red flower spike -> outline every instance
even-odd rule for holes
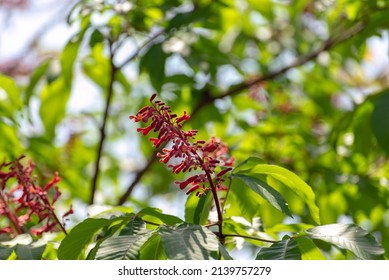
[[[217,138],[212,138],[208,141],[201,140],[193,141],[198,131],[191,129],[185,132],[182,128],[182,123],[190,119],[190,117],[185,110],[183,115],[178,118],[176,113],[171,113],[170,107],[160,100],[156,100],[156,93],[150,97],[151,106],[144,107],[134,116],[129,117],[136,122],[140,121],[146,123],[151,117],[152,121],[146,128],[139,128],[136,130],[146,136],[150,131],[159,132],[157,137],[149,138],[155,148],[157,148],[170,142],[173,144],[171,149],[163,149],[162,152],[157,154],[161,162],[166,164],[171,168],[173,173],[178,173],[201,169],[203,173],[189,177],[188,179],[182,182],[176,182],[181,189],[189,188],[187,194],[197,190],[196,196],[202,196],[208,189],[224,190],[225,186],[221,187],[224,180],[223,176],[233,169],[226,167],[231,167],[234,161],[228,157],[228,147]],[[173,164],[168,164],[171,158],[180,159],[180,162]],[[215,167],[223,169],[219,173],[215,174]],[[205,184],[210,184],[212,188],[207,188]]]
[[[26,226],[33,222],[37,225],[44,223],[46,224],[38,228],[30,229],[31,233],[38,236],[45,232],[48,232],[60,229],[66,233],[65,230],[55,214],[53,205],[59,197],[60,193],[56,184],[61,180],[57,172],[54,174],[54,178],[43,187],[39,186],[35,181],[35,178],[32,173],[36,165],[30,160],[26,167],[20,162],[23,157],[19,158],[11,162],[0,164],[0,174],[8,174],[5,176],[0,176],[0,183],[1,188],[0,199],[0,225],[6,225],[0,228],[0,232],[7,233],[12,237],[27,232],[28,228]],[[55,191],[53,197],[47,192],[55,186]],[[14,179],[11,183],[7,183],[10,179]],[[13,184],[15,179],[18,184]],[[1,219],[6,219],[5,223]]]

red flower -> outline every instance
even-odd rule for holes
[[[23,156],[11,162],[0,164],[0,219],[7,219],[9,224],[0,229],[0,233],[6,233],[14,236],[25,232],[27,223],[33,221],[38,221],[38,224],[45,223],[45,225],[38,228],[30,229],[30,233],[36,235],[40,235],[44,232],[59,230],[66,232],[63,226],[59,221],[54,211],[54,204],[61,194],[56,184],[61,180],[57,172],[54,174],[54,178],[43,187],[43,188],[36,184],[35,179],[32,175],[35,165],[31,160],[26,168],[20,161],[25,157]],[[7,182],[12,178],[18,181],[16,185]],[[48,193],[54,193],[51,199]]]
[[[156,148],[171,142],[173,147],[170,149],[163,148],[161,153],[157,154],[161,162],[166,164],[172,169],[173,173],[178,173],[201,169],[203,174],[194,175],[182,182],[176,182],[182,190],[189,187],[187,194],[197,190],[197,195],[203,195],[208,188],[208,184],[218,190],[226,190],[223,177],[233,168],[224,168],[232,166],[234,160],[228,156],[228,148],[223,142],[213,136],[209,141],[199,140],[191,143],[198,131],[191,129],[185,132],[182,128],[183,122],[189,120],[190,116],[184,111],[183,115],[179,117],[175,114],[171,113],[171,108],[161,101],[155,99],[157,94],[153,94],[150,99],[151,105],[144,107],[134,116],[129,117],[136,122],[142,122],[147,123],[151,117],[151,124],[144,128],[139,128],[136,130],[146,136],[152,130],[159,133],[157,137],[150,138],[150,140]],[[180,163],[168,164],[168,163],[172,158],[179,159]],[[217,168],[222,170],[216,174],[214,173]]]

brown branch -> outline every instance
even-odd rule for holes
[[[157,158],[156,156],[157,152],[156,152],[151,155],[151,156],[144,167],[136,173],[136,175],[134,179],[127,189],[125,193],[121,196],[117,204],[118,205],[123,205],[129,197],[131,194],[134,188],[139,182],[144,174],[146,173]]]
[[[95,195],[97,188],[97,183],[100,171],[100,162],[104,145],[106,138],[106,126],[110,109],[112,99],[114,92],[113,86],[116,73],[119,69],[115,66],[113,60],[114,54],[112,50],[112,45],[110,42],[110,64],[111,70],[107,92],[107,95],[102,123],[100,129],[100,140],[98,144],[97,154],[94,169],[94,173],[92,179],[91,186],[91,190],[89,204],[93,204],[94,202]]]
[[[363,30],[366,26],[361,22],[352,28],[338,36],[332,36],[324,42],[320,48],[304,56],[302,56],[292,63],[278,70],[259,77],[253,80],[246,81],[234,87],[222,94],[217,96],[205,95],[201,102],[198,103],[191,113],[191,117],[198,114],[199,111],[204,107],[212,103],[216,100],[235,95],[252,86],[258,83],[276,78],[289,70],[300,66],[316,58],[321,53],[329,50],[335,46],[347,40]],[[128,188],[125,194],[120,199],[118,205],[122,205],[130,195],[136,184],[140,181],[141,177],[145,174],[156,159],[155,153],[150,158],[147,163],[136,175],[135,179]]]
[[[238,85],[233,87],[229,90],[217,96],[206,95],[206,98],[202,99],[197,105],[192,112],[191,116],[195,115],[204,107],[209,104],[213,103],[215,100],[222,99],[229,96],[233,96],[238,94],[244,90],[256,84],[266,81],[274,79],[285,73],[290,70],[303,65],[312,60],[316,58],[321,53],[329,50],[335,46],[349,39],[355,35],[363,30],[365,25],[361,22],[354,27],[338,36],[334,36],[329,38],[323,43],[321,47],[314,51],[306,55],[302,56],[298,58],[292,63],[278,70],[264,75],[248,81],[245,81]]]
[[[97,187],[97,183],[100,171],[100,162],[105,141],[106,137],[106,125],[109,113],[110,106],[113,94],[113,85],[116,73],[124,66],[129,63],[137,57],[143,48],[144,48],[153,42],[157,38],[163,34],[164,34],[164,30],[161,30],[154,35],[148,39],[138,48],[136,52],[129,57],[122,63],[120,65],[116,66],[113,61],[114,61],[115,52],[113,49],[113,42],[110,43],[110,56],[111,72],[108,89],[107,96],[102,124],[100,128],[100,139],[98,147],[97,152],[96,160],[94,168],[94,172],[91,185],[91,194],[89,203],[92,204],[94,203],[94,198]],[[155,154],[146,165],[144,171],[138,172],[132,184],[128,188],[127,190],[119,200],[118,205],[122,205],[130,195],[133,189],[138,182],[154,161]]]

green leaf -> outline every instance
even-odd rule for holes
[[[233,260],[233,259],[230,255],[227,250],[223,245],[219,243],[219,251],[222,256],[224,259],[225,260]]]
[[[47,61],[38,66],[33,73],[31,77],[28,85],[25,92],[25,104],[27,104],[28,106],[31,97],[34,93],[34,91],[38,83],[41,79],[46,73],[50,65],[50,63],[51,62]]]
[[[261,158],[255,157],[250,157],[240,163],[234,168],[233,173],[234,174],[238,173],[239,172],[251,170],[254,167],[259,164],[264,164],[265,162]]]
[[[15,108],[19,108],[22,106],[22,102],[20,98],[19,92],[17,88],[16,84],[12,78],[5,76],[0,74],[0,83],[1,87],[5,92],[10,102],[14,107]],[[1,101],[3,98],[0,99]]]
[[[373,236],[359,226],[352,224],[328,224],[330,225],[318,226],[307,230],[308,235],[312,238],[321,240],[329,243],[344,249],[350,250],[353,253],[360,259],[381,259],[385,252],[381,245],[375,240]]]
[[[209,213],[212,206],[212,201],[213,197],[211,192],[207,192],[206,195],[204,195],[199,198],[196,194],[195,191],[188,196],[185,206],[185,221],[189,223],[192,223],[202,225],[207,224],[208,220]]]
[[[230,216],[241,216],[250,222],[254,217],[259,216],[261,203],[265,202],[260,196],[256,195],[251,189],[252,188],[243,187],[239,180],[232,180],[228,196],[226,202],[226,214]]]
[[[163,223],[167,225],[173,225],[184,222],[181,219],[175,216],[161,213],[161,211],[160,209],[147,207],[143,209],[136,215],[143,218],[147,221],[148,217],[152,217],[157,219]]]
[[[205,260],[214,259],[212,255],[218,251],[219,243],[215,235],[209,229],[196,225],[192,225],[185,223],[171,227],[162,226],[159,230],[162,242],[164,248],[168,259],[177,260]]]
[[[2,246],[0,244],[0,260],[7,260],[14,250],[15,249],[14,247]]]
[[[311,187],[307,184],[294,173],[286,169],[279,166],[273,165],[261,164],[257,164],[252,168],[248,171],[242,173],[242,174],[252,176],[256,176],[256,174],[264,174],[268,175],[281,182],[288,187],[300,197],[308,206],[310,210],[311,215],[314,221],[318,224],[320,224],[319,208],[317,206],[315,202],[315,195]]]
[[[61,76],[52,82],[47,84],[43,89],[41,95],[41,100],[40,115],[46,131],[46,135],[51,139],[55,136],[55,130],[58,123],[64,118],[66,111],[66,106],[70,96],[73,78],[73,66],[78,54],[78,51],[85,32],[83,31],[77,34],[72,38],[69,41],[62,52],[60,57],[61,67]]]
[[[113,237],[106,239],[100,246],[98,250],[96,255],[96,259],[101,260],[133,260],[138,259],[140,250],[143,245],[155,232],[151,231],[143,231],[136,235],[128,235]]]
[[[373,133],[376,138],[378,143],[385,152],[389,154],[389,110],[388,111],[389,105],[389,89],[382,94],[378,98],[375,103],[374,112],[373,110],[371,121],[372,129]]]
[[[238,178],[242,181],[256,193],[263,197],[267,201],[273,206],[280,211],[291,217],[292,217],[286,201],[279,192],[278,192],[263,181],[256,177],[240,174],[235,174],[234,177]]]
[[[169,76],[165,78],[165,83],[171,83],[177,85],[187,85],[185,84],[193,85],[195,82],[193,78],[184,74],[179,74],[175,75]]]
[[[90,37],[89,44],[89,45],[92,49],[97,43],[99,43],[103,42],[105,37],[104,36],[100,31],[101,30],[95,29],[92,33]]]
[[[20,109],[22,105],[22,101],[19,94],[16,84],[12,78],[5,76],[0,74],[0,117],[4,116],[15,122],[14,117],[16,112]]]
[[[75,260],[84,258],[84,254],[88,246],[93,240],[96,234],[104,227],[109,225],[118,220],[124,219],[120,217],[111,220],[103,219],[97,219],[89,218],[80,223],[74,227],[61,243],[58,252],[58,258],[62,260]]]
[[[1,117],[0,120],[0,129],[1,133],[0,150],[0,160],[4,160],[4,158],[8,158],[9,157],[14,158],[18,157],[22,153],[24,149],[21,143],[20,139],[14,126],[11,126],[1,121]],[[12,147],[12,149],[9,148]]]
[[[85,74],[104,91],[107,90],[109,84],[111,69],[110,61],[109,60],[105,53],[105,47],[103,43],[96,43],[92,49],[91,55],[82,60],[82,68]]]
[[[61,65],[62,69],[62,73],[61,73],[68,88],[71,88],[73,76],[73,66],[75,61],[77,57],[79,48],[84,36],[85,32],[86,31],[81,31],[72,37],[68,42],[62,52],[60,58]]]
[[[148,239],[141,248],[140,255],[139,259],[144,260],[167,260],[162,243],[161,238],[159,235],[154,235]]]
[[[298,237],[294,239],[298,242],[297,243],[302,255],[302,260],[326,260],[326,258],[321,251],[315,244],[312,240],[306,237]]]
[[[45,128],[46,135],[51,139],[55,136],[55,131],[56,127],[62,120],[65,115],[66,111],[66,105],[70,95],[70,87],[66,82],[64,78],[60,77],[51,83],[46,85],[43,89],[41,93],[41,100],[40,115]]]
[[[36,246],[32,244],[27,245],[19,244],[15,246],[15,252],[19,260],[40,260],[44,251],[45,251],[46,245]]]
[[[119,235],[121,236],[126,235],[135,235],[146,230],[146,225],[143,220],[137,217],[136,218],[130,221],[121,231]]]
[[[154,88],[158,92],[160,92],[163,83],[165,78],[165,64],[167,56],[165,52],[163,51],[161,43],[151,46],[145,55],[141,57],[140,64],[140,70],[147,72],[150,80]]]
[[[119,230],[122,229],[126,222],[126,220],[123,221],[118,223],[113,223],[115,224],[111,227],[108,226],[105,231],[103,229],[101,236],[96,242],[94,247],[89,252],[87,256],[87,260],[92,260],[96,258],[96,255],[99,249],[101,244],[106,240],[110,238],[114,235],[116,235]],[[134,221],[132,219],[131,222],[127,224],[127,225]]]
[[[188,12],[176,14],[173,18],[169,20],[169,24],[167,28],[168,30],[173,29],[177,29],[184,25],[187,25],[192,24],[197,21],[207,21],[212,14],[211,9],[210,7],[201,8],[203,7],[199,7],[194,10],[189,12]]]
[[[301,260],[301,253],[298,247],[298,243],[293,239],[288,238],[273,244],[269,247],[262,247],[258,253],[256,257],[256,260]]]

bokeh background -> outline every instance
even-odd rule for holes
[[[155,92],[179,114],[186,110],[192,117],[185,127],[199,130],[198,138],[206,140],[216,135],[229,145],[231,153],[238,163],[250,156],[258,156],[268,163],[280,165],[296,173],[314,189],[321,214],[322,223],[353,222],[371,232],[389,250],[389,90],[388,30],[389,26],[389,2],[381,0],[352,1],[348,0],[221,0],[73,1],[1,0],[0,6],[0,160],[8,161],[24,153],[35,162],[38,179],[46,182],[57,170],[62,178],[60,185],[62,195],[58,211],[66,211],[71,203],[75,212],[68,227],[109,207],[125,206],[137,209],[147,206],[157,207],[168,213],[182,217],[186,196],[173,182],[183,178],[173,174],[155,158],[155,152],[147,138],[138,136],[135,125],[127,118],[148,103],[149,97]],[[291,194],[284,192],[295,218],[287,218],[262,201],[254,200],[239,206],[248,224],[260,222],[268,229],[287,223],[309,223],[310,219],[305,205]],[[258,207],[248,207],[255,202]]]

